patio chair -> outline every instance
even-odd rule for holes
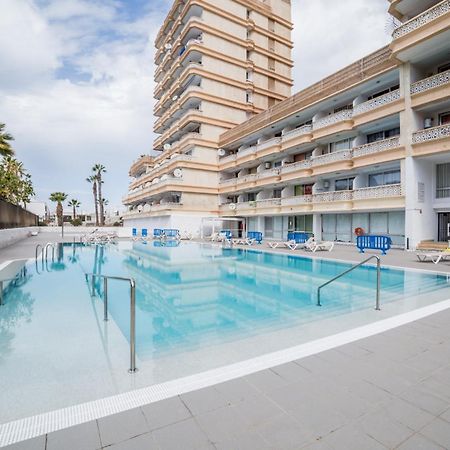
[[[439,262],[447,260],[450,256],[450,249],[447,249],[441,252],[437,251],[425,252],[420,252],[416,253],[417,259],[418,257],[419,262],[433,262],[434,264],[438,264]]]
[[[137,233],[137,228],[132,228],[132,240],[135,241],[139,240],[138,231]]]
[[[149,238],[148,233],[148,229],[144,228],[142,228],[141,233],[141,238],[142,240],[147,241]]]
[[[153,239],[162,239],[164,234],[162,229],[154,229],[153,232]]]

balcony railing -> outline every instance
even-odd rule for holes
[[[257,207],[263,207],[277,206],[281,205],[281,199],[279,198],[273,198],[269,199],[256,200]]]
[[[400,90],[398,89],[385,94],[374,98],[370,100],[355,106],[353,110],[353,116],[365,113],[371,111],[380,107],[391,103],[399,99],[400,99]]]
[[[313,195],[313,202],[324,202],[347,201],[351,201],[352,197],[353,191],[349,190],[350,191],[333,191],[318,193]]]
[[[399,136],[391,138],[373,142],[353,148],[353,157],[359,157],[368,155],[384,151],[392,148],[396,148],[400,146],[400,140]]]
[[[312,166],[312,162],[311,159],[301,161],[292,163],[285,164],[281,169],[280,173],[283,174],[303,169],[308,169]]]
[[[277,145],[281,142],[281,138],[280,137],[276,137],[271,139],[270,139],[257,145],[257,151],[260,151],[271,147],[275,145]]]
[[[353,191],[353,199],[355,200],[373,198],[380,198],[400,196],[402,195],[402,188],[401,184],[393,184],[387,185],[374,187],[370,187],[357,189]]]
[[[305,125],[295,129],[289,131],[283,134],[282,139],[283,142],[294,138],[300,136],[307,134],[310,134],[312,130],[312,125],[308,124],[310,125]]]
[[[393,39],[397,39],[419,28],[444,15],[450,12],[450,0],[445,0],[405,23],[401,25],[396,29],[394,31],[392,35]]]
[[[413,133],[412,140],[412,144],[417,144],[436,140],[450,137],[450,124],[446,124],[439,126],[430,128]]]
[[[342,150],[330,153],[312,158],[312,166],[317,166],[324,165],[340,161],[351,160],[352,158],[352,152],[351,148],[346,150]]]
[[[442,86],[450,83],[450,70],[440,73],[414,83],[411,86],[411,95],[427,91],[436,87]]]
[[[238,157],[242,157],[248,155],[256,153],[257,147],[258,146],[254,145],[238,151],[237,155]]]
[[[257,173],[256,175],[256,179],[262,179],[279,175],[280,171],[280,169],[278,168],[272,168],[274,169],[269,169],[263,170]]]
[[[306,204],[310,204],[312,201],[312,195],[299,195],[301,196],[288,197],[284,198],[283,197],[281,202],[282,206],[293,206]]]
[[[316,120],[313,124],[313,130],[321,129],[327,126],[332,125],[339,122],[351,119],[353,114],[353,110],[349,109],[343,110],[338,112]]]

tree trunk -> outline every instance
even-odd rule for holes
[[[97,189],[97,182],[94,182],[93,185],[93,190],[94,202],[95,212],[96,226],[99,226],[99,219],[98,208]]]
[[[58,224],[58,226],[62,226],[63,220],[63,207],[60,201],[57,203],[56,212]]]
[[[73,206],[73,220],[77,219],[76,218],[76,208],[77,207]]]
[[[104,215],[104,208],[102,194],[102,182],[101,175],[99,172],[98,179],[98,196],[99,200],[100,218],[100,224],[103,226],[105,224]]]

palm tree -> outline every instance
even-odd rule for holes
[[[93,175],[87,178],[86,177],[86,181],[92,184],[92,188],[94,199],[95,214],[96,222],[96,226],[99,226],[98,204],[97,191],[97,176]]]
[[[76,218],[76,209],[80,207],[81,204],[77,199],[73,199],[68,202],[68,206],[73,208],[73,220],[77,219]]]
[[[93,172],[97,179],[98,187],[98,201],[100,209],[100,223],[102,226],[105,224],[104,211],[104,205],[102,201],[103,197],[102,196],[102,185],[103,183],[102,178],[102,174],[107,172],[106,171],[106,167],[101,164],[95,164],[92,169]]]
[[[50,200],[57,203],[56,211],[56,215],[58,220],[58,226],[62,226],[63,222],[63,208],[62,203],[67,199],[67,195],[63,192],[55,192],[50,194]]]
[[[14,151],[11,146],[10,141],[14,140],[13,136],[5,131],[5,125],[4,123],[0,123],[0,156],[12,156],[14,155]]]

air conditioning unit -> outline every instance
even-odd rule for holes
[[[427,129],[432,127],[433,118],[425,118],[424,121],[424,128]]]
[[[323,183],[323,187],[327,189],[330,187],[330,182],[328,181],[324,181]]]
[[[265,169],[268,170],[266,169],[271,169],[272,165],[270,162],[266,162],[265,165]]]

